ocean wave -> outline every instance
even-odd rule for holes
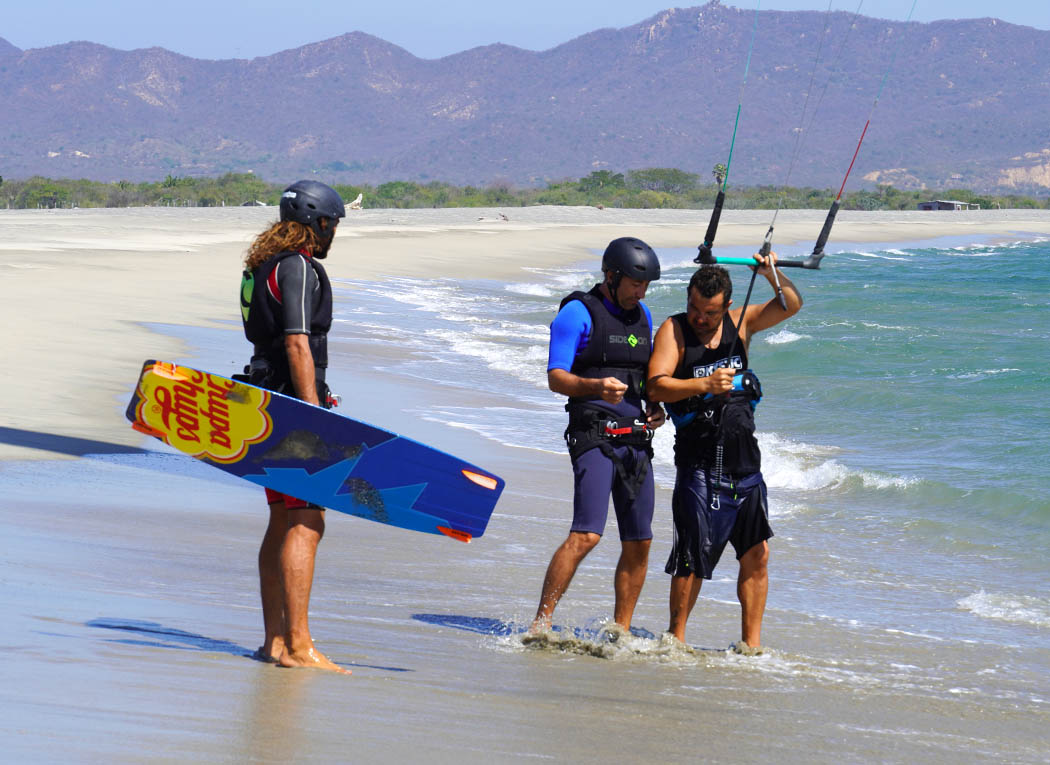
[[[417,410],[421,419],[454,428],[471,431],[483,437],[511,447],[524,448],[556,454],[565,454],[566,450],[562,437],[564,413],[559,408],[552,411],[542,411],[505,407],[454,407],[450,406]]]
[[[983,618],[993,619],[1023,624],[1029,624],[1041,627],[1050,627],[1050,600],[1031,596],[987,593],[983,589],[956,602],[958,607]]]
[[[862,257],[876,259],[895,261],[908,261],[909,257],[903,257],[886,254],[882,252],[871,253],[867,252],[857,252],[852,254]]]
[[[988,257],[1002,254],[1001,247],[994,247],[986,245],[969,245],[965,246],[955,247],[940,251],[949,256],[978,257]]]
[[[680,269],[687,269],[691,272],[699,268],[694,259],[694,255],[687,256],[681,260],[673,259],[665,255],[661,255],[661,267],[662,271],[668,271]]]
[[[870,471],[850,469],[832,457],[839,452],[838,448],[810,444],[783,438],[773,432],[761,433],[756,434],[762,454],[762,471],[768,487],[804,492],[855,487],[878,490],[905,490],[918,483],[920,479],[906,476],[885,475]],[[662,484],[674,485],[674,426],[669,424],[655,432],[653,442],[654,456],[653,461],[658,482]],[[802,506],[785,502],[777,514],[785,517],[801,510]]]
[[[560,292],[555,288],[548,285],[529,283],[510,283],[503,286],[505,291],[519,294],[540,297],[552,297]]]
[[[589,289],[590,285],[597,280],[597,268],[593,271],[589,271],[560,268],[550,268],[524,267],[524,271],[534,274],[542,279],[542,285],[550,287],[553,294],[565,294],[575,289]]]
[[[783,329],[775,333],[764,338],[766,343],[775,345],[791,343],[804,339],[811,339],[811,336],[807,335],[798,334],[787,329]]]
[[[496,338],[486,338],[479,335],[471,336],[451,330],[433,329],[426,332],[428,339],[440,341],[436,344],[430,344],[432,349],[440,348],[480,360],[490,369],[507,373],[520,380],[542,388],[547,388],[546,370],[547,350],[545,345],[533,344],[525,346],[519,345],[508,345]]]
[[[905,327],[906,326],[887,325],[883,325],[873,322],[869,322],[861,321],[862,325],[869,328],[880,329],[915,332],[915,328]]]
[[[856,487],[880,490],[899,490],[906,489],[918,483],[919,479],[906,476],[884,475],[869,471],[851,469],[830,457],[838,452],[837,448],[813,445],[782,438],[775,433],[757,433],[757,437],[763,456],[763,473],[768,487],[800,491],[812,491]]]
[[[948,375],[948,378],[953,379],[967,380],[972,379],[984,379],[985,377],[1014,372],[1020,372],[1024,370],[1017,368],[1003,368],[999,369],[990,369],[956,374]]]

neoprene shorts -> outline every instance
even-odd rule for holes
[[[654,512],[654,484],[652,468],[648,466],[645,477],[632,500],[612,461],[597,448],[592,448],[582,454],[573,462],[574,478],[574,516],[570,531],[603,534],[607,520],[610,496],[612,497],[621,541],[636,541],[652,539],[651,525]],[[645,450],[629,446],[615,447],[615,452],[629,471],[637,464],[637,460],[649,460]]]
[[[774,536],[769,523],[766,486],[761,471],[743,477],[723,476],[718,488],[718,508],[712,508],[709,499],[713,478],[705,469],[678,467],[672,502],[674,529],[673,546],[665,568],[666,573],[676,576],[696,575],[710,580],[727,543],[732,543],[738,560],[754,546]]]

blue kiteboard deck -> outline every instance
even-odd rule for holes
[[[411,530],[444,535],[466,542],[483,534],[505,481],[485,470],[426,445],[288,396],[174,363],[147,360],[126,413],[134,429],[157,438],[183,452],[248,481],[330,509]]]

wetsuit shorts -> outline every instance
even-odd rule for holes
[[[610,494],[613,501],[621,541],[647,540],[652,538],[651,524],[654,512],[654,481],[651,466],[647,466],[646,474],[633,499],[618,474],[614,463],[598,448],[591,448],[573,461],[574,479],[574,515],[571,531],[603,535],[607,519]],[[649,460],[645,450],[629,446],[617,446],[615,452],[630,473],[639,460]]]
[[[738,561],[750,548],[774,536],[769,523],[766,486],[761,471],[744,476],[722,476],[718,489],[717,507],[713,508],[710,499],[714,477],[703,468],[678,467],[672,502],[674,529],[673,547],[664,571],[673,576],[695,575],[710,580],[727,542],[732,542]]]

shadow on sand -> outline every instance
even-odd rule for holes
[[[119,619],[103,617],[86,622],[84,626],[127,633],[139,637],[111,638],[108,642],[168,649],[221,653],[246,658],[265,663],[270,663],[268,659],[260,657],[257,652],[232,642],[164,626],[155,622]],[[409,672],[414,670],[404,668],[348,662],[337,662],[340,666],[358,668],[368,668],[394,672]]]
[[[80,457],[91,454],[148,454],[149,450],[114,443],[7,427],[0,427],[0,443]]]
[[[426,623],[453,628],[485,635],[504,636],[526,633],[528,625],[502,621],[495,618],[475,616],[421,613],[412,615],[412,619]],[[584,628],[553,625],[551,631],[557,633],[571,634],[580,639],[594,639],[601,635],[604,625],[589,626]],[[630,632],[633,636],[651,640],[657,638],[653,633],[643,628],[631,626]]]

